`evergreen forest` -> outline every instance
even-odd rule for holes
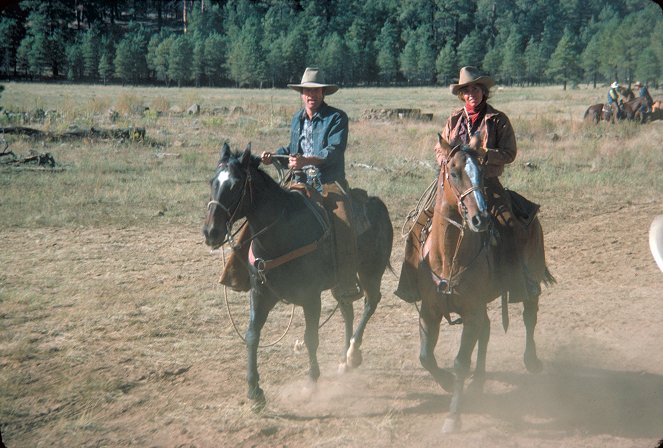
[[[330,80],[345,86],[446,85],[453,81],[462,66],[475,65],[505,85],[560,84],[564,86],[641,81],[657,87],[663,76],[663,9],[651,0],[212,0],[20,0],[0,6],[0,78],[9,80],[68,81],[79,83],[115,83],[139,85],[194,86],[284,87],[287,83],[298,82],[305,67],[315,65],[324,70]]]

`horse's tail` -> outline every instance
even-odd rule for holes
[[[591,108],[587,108],[587,109],[584,114],[583,117],[584,120],[587,119],[588,115],[589,115],[590,111]]]

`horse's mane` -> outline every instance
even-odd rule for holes
[[[264,189],[269,190],[281,191],[287,194],[288,197],[294,197],[298,198],[302,195],[294,191],[283,188],[274,178],[261,167],[262,162],[260,157],[252,154],[252,153],[239,150],[231,151],[230,156],[227,162],[228,168],[234,176],[239,176],[244,164],[243,157],[249,157],[248,166],[261,178],[264,183]]]

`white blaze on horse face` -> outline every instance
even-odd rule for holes
[[[228,171],[227,170],[224,170],[220,171],[217,177],[217,181],[219,186],[218,189],[220,190],[224,184],[224,183],[229,181],[230,179],[230,175]]]
[[[475,161],[472,157],[466,157],[465,170],[466,173],[470,179],[473,187],[478,187],[480,184],[480,170]],[[476,189],[473,193],[477,206],[481,212],[486,212],[488,208],[484,197],[480,189]]]

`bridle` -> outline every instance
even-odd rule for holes
[[[450,170],[448,169],[448,165],[453,156],[459,151],[464,151],[461,145],[457,145],[449,152],[448,156],[444,158],[442,164],[444,172],[444,178],[448,184],[452,187],[452,191],[456,199],[459,210],[462,210],[462,215],[463,223],[461,224],[447,218],[448,221],[460,228],[467,226],[467,216],[468,210],[463,200],[469,195],[477,191],[483,192],[481,185],[473,185],[464,191],[461,192],[450,179]]]
[[[247,190],[250,190],[250,201],[253,202],[253,192],[251,188],[251,174],[248,166],[245,172],[246,176],[242,188],[242,193],[231,213],[230,209],[215,199],[211,199],[207,204],[208,213],[212,213],[212,205],[219,208],[226,214],[226,238],[221,242],[220,246],[228,242],[233,243],[233,239],[232,226],[235,221],[235,217],[242,205],[246,196]],[[217,167],[217,174],[220,169],[228,167],[226,163],[220,163]]]
[[[470,261],[465,266],[458,269],[456,265],[461,246],[465,236],[465,231],[468,226],[468,220],[467,218],[468,210],[463,201],[467,196],[476,191],[483,192],[481,185],[473,185],[469,188],[461,192],[450,179],[450,172],[448,165],[453,156],[460,150],[464,151],[461,145],[457,145],[449,152],[448,156],[443,159],[442,166],[444,179],[451,187],[457,202],[458,209],[461,210],[462,224],[446,216],[442,218],[459,229],[460,232],[451,262],[450,274],[448,279],[444,279],[435,273],[431,272],[434,280],[437,285],[438,291],[446,295],[452,294],[455,283],[455,279],[461,276],[478,258],[485,248],[487,243],[485,238],[478,251]],[[450,324],[453,324],[448,315],[446,317]]]

